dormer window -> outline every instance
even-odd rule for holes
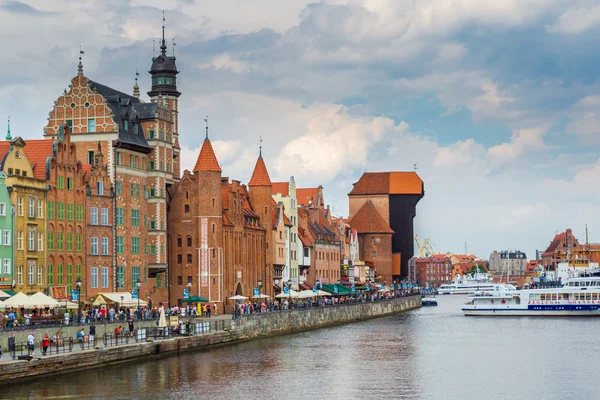
[[[124,128],[127,132],[129,129],[129,122],[130,121],[126,120],[124,122]]]

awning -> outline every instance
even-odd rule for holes
[[[147,302],[141,299],[133,299],[131,292],[104,292],[97,295],[104,297],[106,304],[110,304],[117,303],[121,306],[130,307],[137,306],[139,301],[139,306],[146,306]],[[97,297],[94,303],[99,299]],[[103,304],[102,302],[98,304]]]
[[[31,299],[36,301],[39,307],[54,307],[59,305],[58,301],[40,292],[38,292],[31,296],[30,297]]]
[[[205,302],[209,302],[209,300],[205,298],[198,296],[191,296],[186,299],[183,299],[182,302],[187,303],[196,303]]]
[[[356,294],[352,290],[343,285],[333,284],[323,284],[322,286],[322,290],[326,291],[333,294],[342,294],[340,295]],[[335,289],[335,288],[337,287],[337,293]]]
[[[13,296],[17,294],[15,291],[8,289],[3,289],[2,291],[12,297]]]

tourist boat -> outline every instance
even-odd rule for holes
[[[566,283],[561,287],[517,290],[512,284],[495,284],[493,290],[485,291],[478,291],[471,295],[462,309],[465,316],[600,316],[600,276],[578,276],[576,277],[568,278]]]
[[[438,304],[435,295],[431,294],[432,295],[423,295],[422,298],[422,306],[437,306]]]
[[[454,282],[450,284],[443,284],[438,289],[438,294],[470,294],[476,291],[482,291],[493,290],[494,286],[492,279],[485,273],[478,273],[472,276],[470,275],[463,277],[457,274]]]

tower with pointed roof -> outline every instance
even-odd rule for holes
[[[260,219],[262,227],[266,230],[266,249],[265,262],[266,260],[265,270],[262,274],[262,289],[261,293],[272,295],[274,290],[273,273],[273,256],[274,242],[272,233],[273,227],[271,223],[272,185],[265,162],[262,156],[262,144],[261,144],[257,161],[250,180],[248,184],[250,201],[254,210]]]

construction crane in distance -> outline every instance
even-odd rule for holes
[[[431,256],[432,254],[439,253],[435,247],[432,243],[430,238],[426,238],[421,242],[419,237],[418,234],[415,234],[414,239],[418,249],[419,253],[422,258]]]

